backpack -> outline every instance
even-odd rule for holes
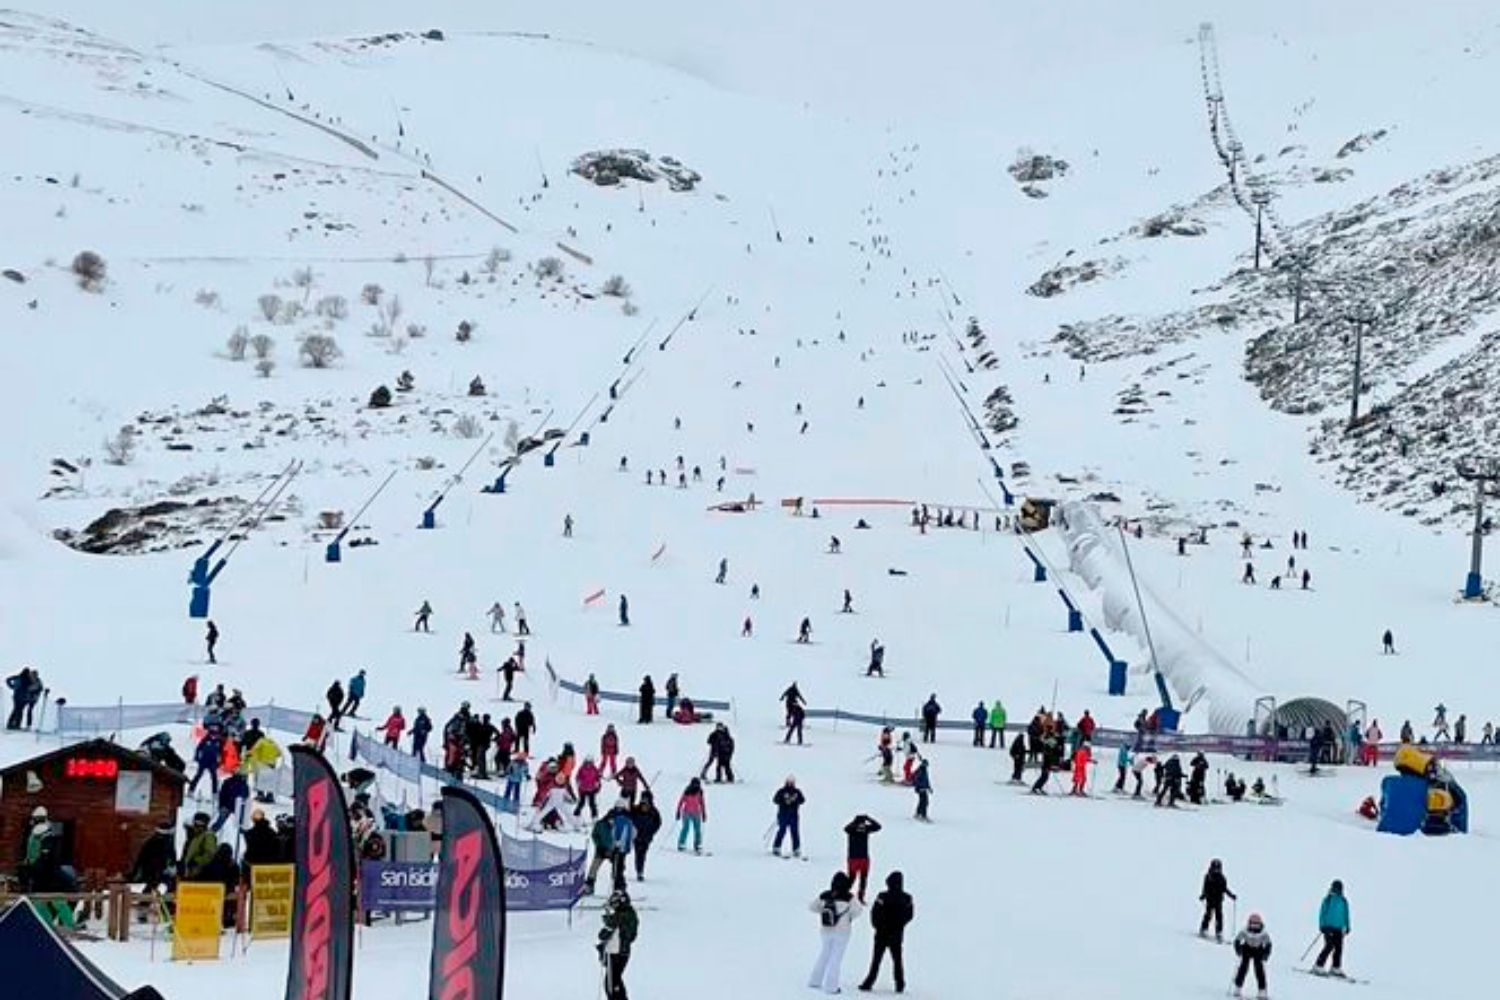
[[[825,928],[833,928],[837,926],[843,913],[838,906],[837,900],[830,897],[824,897],[819,913],[821,926]]]

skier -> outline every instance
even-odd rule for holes
[[[577,773],[577,783],[578,799],[574,811],[574,816],[580,816],[586,805],[594,819],[598,818],[597,796],[602,784],[602,775],[592,756],[585,758]]]
[[[988,708],[981,699],[972,711],[971,716],[973,726],[972,745],[983,749],[985,732],[988,722]]]
[[[863,904],[870,870],[869,838],[871,834],[879,832],[882,828],[880,823],[867,815],[862,813],[857,815],[843,828],[847,838],[846,859],[846,871],[851,881],[852,886],[857,879],[859,900]]]
[[[879,971],[883,956],[887,951],[891,955],[896,993],[904,993],[905,981],[903,954],[904,929],[914,917],[914,904],[911,896],[904,891],[904,877],[901,871],[893,871],[886,878],[886,890],[878,894],[869,914],[874,931],[874,938],[870,968],[865,978],[859,985],[859,990],[865,992],[871,991]]]
[[[197,770],[188,787],[189,793],[194,795],[199,781],[206,775],[209,779],[211,790],[214,795],[218,795],[219,787],[218,772],[222,750],[222,745],[218,736],[210,732],[198,743],[193,755]]]
[[[504,682],[504,689],[501,696],[501,701],[510,701],[515,677],[518,672],[523,672],[523,668],[514,654],[505,660],[500,667],[499,671]]]
[[[1127,775],[1132,765],[1132,752],[1129,745],[1122,743],[1117,752],[1116,762],[1117,768],[1117,780],[1112,790],[1117,794],[1124,794]]]
[[[893,729],[889,726],[884,726],[880,734],[877,745],[877,755],[880,761],[878,773],[879,780],[883,783],[895,783],[894,772]]]
[[[854,611],[851,591],[847,587],[843,591],[843,601],[841,609],[841,613],[850,614]]]
[[[620,787],[620,791],[622,796],[633,803],[636,799],[639,790],[650,791],[650,787],[636,763],[634,757],[627,757],[624,765],[615,776],[614,780]]]
[[[678,801],[675,815],[680,824],[677,846],[678,851],[685,851],[690,832],[693,840],[693,849],[695,854],[702,854],[702,828],[706,821],[706,802],[701,784],[697,778],[692,778]]]
[[[715,580],[715,584],[723,585],[726,583],[728,566],[728,559],[721,557],[718,566],[718,571]]]
[[[216,664],[215,648],[219,637],[219,631],[215,623],[211,619],[207,623],[205,640],[206,644],[207,660],[209,664]]]
[[[1012,776],[1010,780],[1012,784],[1021,784],[1027,754],[1026,743],[1026,737],[1024,732],[1018,732],[1010,746],[1009,753],[1012,760]]]
[[[521,752],[529,755],[531,751],[530,743],[531,737],[537,730],[536,719],[530,701],[523,702],[523,708],[515,714],[514,721],[516,736],[516,745]]]
[[[1206,757],[1200,752],[1194,755],[1190,762],[1190,775],[1187,788],[1188,799],[1193,805],[1202,805],[1205,797],[1206,787],[1206,778],[1209,767]]]
[[[639,724],[650,724],[653,720],[655,693],[655,686],[648,673],[644,678],[639,688]]]
[[[1088,768],[1092,762],[1092,755],[1089,743],[1082,741],[1074,752],[1072,762],[1072,786],[1069,794],[1076,796],[1085,796],[1088,779]]]
[[[776,831],[771,852],[780,858],[783,839],[790,832],[792,852],[793,857],[801,857],[799,811],[806,800],[804,794],[797,788],[794,777],[789,775],[782,786],[773,796],[772,802],[777,806],[776,821]]]
[[[629,604],[627,596],[621,593],[618,604],[618,620],[620,626],[630,626],[629,613]]]
[[[1390,655],[1395,653],[1394,638],[1391,629],[1386,629],[1383,634],[1382,641],[1384,654]]]
[[[1161,784],[1156,794],[1155,805],[1161,807],[1165,798],[1167,807],[1175,808],[1182,795],[1181,785],[1183,774],[1181,763],[1177,754],[1172,754],[1164,765]]]
[[[573,534],[574,520],[571,514],[565,514],[563,522],[563,530],[562,534],[564,538],[572,538]]]
[[[812,631],[812,626],[809,618],[804,616],[799,625],[797,637],[795,641],[799,644],[809,644]]]
[[[1198,932],[1200,937],[1206,937],[1211,917],[1214,923],[1215,939],[1222,942],[1223,921],[1223,902],[1225,895],[1232,899],[1237,899],[1236,894],[1229,888],[1222,869],[1222,861],[1213,858],[1204,877],[1200,894],[1200,901],[1204,903],[1204,911]]]
[[[425,708],[419,707],[411,728],[410,736],[412,744],[412,754],[420,761],[425,762],[425,746],[432,729],[432,723]]]
[[[462,640],[458,672],[472,671],[473,667],[477,662],[477,655],[476,642],[471,633],[465,632]]]
[[[597,948],[603,970],[606,1000],[628,1000],[624,979],[624,973],[629,961],[632,946],[638,934],[639,919],[626,891],[619,889],[612,894],[604,910]]]
[[[343,687],[339,680],[335,679],[325,693],[330,708],[329,723],[336,732],[340,729],[340,723],[345,696]]]
[[[1256,580],[1254,570],[1253,563],[1246,562],[1242,579],[1242,583],[1247,584],[1255,584]]]
[[[500,601],[495,601],[487,612],[490,619],[490,630],[493,634],[494,632],[505,633],[507,630],[505,624],[505,611]]]
[[[677,673],[673,672],[668,675],[664,688],[666,699],[666,713],[669,717],[674,713],[680,694],[680,685]]]
[[[732,767],[732,758],[735,746],[733,738],[725,723],[717,723],[708,738],[709,758],[700,773],[700,779],[706,780],[709,766],[713,765],[715,772],[714,783],[735,782]]]
[[[598,871],[612,855],[614,845],[613,834],[614,827],[612,813],[607,813],[602,817],[596,816],[590,830],[590,841],[594,854],[590,862],[583,885],[584,895],[593,895]]]
[[[803,728],[805,716],[805,709],[800,701],[788,702],[787,711],[787,729],[783,739],[783,743],[789,743],[794,733],[799,746],[803,744]]]
[[[932,743],[936,742],[937,724],[942,710],[934,692],[922,707],[921,711],[922,727],[921,742]]]
[[[871,643],[869,663],[867,669],[866,676],[879,676],[884,677],[883,665],[885,654],[885,648],[876,637]]]
[[[630,816],[635,826],[633,844],[634,864],[637,881],[643,881],[646,856],[652,841],[662,825],[662,818],[654,803],[654,796],[648,791],[641,793],[639,800],[631,808]]]
[[[529,777],[529,766],[524,754],[515,757],[508,762],[505,771],[505,786],[502,798],[506,801],[514,803],[518,813],[521,800],[521,793],[523,784]]]
[[[600,692],[600,686],[594,674],[590,672],[583,685],[583,693],[585,700],[585,715],[599,715],[598,700]]]
[[[406,721],[398,704],[393,709],[385,722],[381,725],[380,730],[384,735],[384,745],[394,748],[398,748],[400,739],[406,728]]]
[[[917,802],[915,818],[923,822],[930,822],[928,814],[929,797],[932,791],[928,769],[928,763],[924,758],[918,765],[913,777],[912,786],[917,796]]]
[[[1039,756],[1040,766],[1040,773],[1030,789],[1031,794],[1046,794],[1046,787],[1053,772],[1061,762],[1061,742],[1056,732],[1044,730],[1041,739],[1042,748]]]
[[[863,906],[851,896],[849,876],[842,872],[833,874],[830,886],[809,904],[809,909],[819,915],[821,948],[808,982],[810,988],[819,989],[828,994],[839,994],[842,962],[850,940],[854,921],[863,910]]]
[[[520,636],[529,636],[531,633],[527,616],[525,610],[521,604],[517,601],[514,605],[514,616],[516,623],[516,634]]]
[[[606,770],[610,778],[614,776],[617,770],[617,760],[619,749],[619,738],[613,724],[608,724],[600,740],[600,767],[602,772]]]
[[[612,844],[610,854],[612,877],[612,888],[616,891],[623,891],[627,888],[626,873],[626,862],[633,852],[636,829],[631,812],[633,804],[622,798],[617,802],[615,807],[607,816],[612,822]]]
[[[998,745],[1004,747],[1004,733],[1007,721],[1006,711],[1001,700],[997,698],[994,701],[989,713],[988,724],[990,732],[989,737],[989,748],[994,749]]]
[[[1343,881],[1335,879],[1331,884],[1329,891],[1321,903],[1319,913],[1319,928],[1324,943],[1311,972],[1323,976],[1325,963],[1331,958],[1331,966],[1327,974],[1343,978],[1345,974],[1342,969],[1343,941],[1350,931],[1349,906],[1344,894]]]
[[[190,675],[184,682],[181,692],[183,698],[184,704],[191,705],[196,704],[198,695],[198,688],[199,680],[198,675]]]
[[[1263,1000],[1268,997],[1265,964],[1272,952],[1272,942],[1258,913],[1251,913],[1245,928],[1237,934],[1233,945],[1235,953],[1240,959],[1234,980],[1233,997],[1240,997],[1247,974],[1253,965],[1257,986],[1257,997]]]
[[[747,615],[743,620],[741,634],[741,638],[749,638],[753,636],[753,621],[751,617]]]
[[[419,608],[415,613],[415,619],[413,631],[421,631],[425,633],[430,632],[429,622],[432,612],[432,608],[429,601],[424,600]]]
[[[362,705],[362,699],[366,689],[366,670],[361,667],[349,681],[347,690],[348,698],[343,710],[343,715],[352,718],[358,718],[357,709]]]

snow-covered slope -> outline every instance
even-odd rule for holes
[[[1095,500],[1102,517],[1143,523],[1133,562],[1162,632],[1233,680],[1219,706],[1262,695],[1366,701],[1389,735],[1442,700],[1477,724],[1495,709],[1493,607],[1454,604],[1468,552],[1451,494],[1430,529],[1363,503],[1366,477],[1315,463],[1351,446],[1299,400],[1339,411],[1344,347],[1289,326],[1282,268],[1248,274],[1252,226],[1231,195],[1207,125],[1197,4],[1026,9],[956,0],[925,8],[774,1],[732,14],[674,2],[513,11],[470,3],[236,7],[150,0],[145,10],[66,1],[0,15],[0,218],[0,318],[0,665],[31,663],[73,704],[170,701],[190,672],[278,703],[315,707],[330,679],[369,669],[371,711],[424,704],[441,721],[462,698],[496,714],[491,673],[512,644],[485,633],[484,608],[521,601],[535,631],[521,693],[541,706],[543,746],[596,746],[600,726],[565,699],[551,704],[539,664],[622,691],[678,671],[687,693],[732,700],[744,783],[710,790],[710,859],[680,858],[662,841],[631,986],[643,997],[798,996],[815,935],[805,904],[841,859],[840,826],[857,810],[882,819],[875,875],[901,866],[919,903],[908,957],[915,995],[1033,997],[1062,988],[1125,998],[1208,995],[1228,978],[1228,954],[1188,940],[1198,875],[1213,855],[1276,936],[1275,995],[1314,998],[1339,988],[1290,974],[1327,879],[1344,877],[1356,905],[1351,961],[1379,996],[1473,996],[1489,972],[1475,915],[1433,910],[1434,887],[1475,885],[1493,862],[1490,774],[1467,773],[1476,833],[1440,843],[1379,838],[1352,814],[1378,774],[1312,781],[1274,767],[1289,805],[1169,814],[1124,801],[1037,801],[1000,785],[1006,760],[949,733],[933,752],[935,824],[912,823],[910,794],[872,783],[872,731],[813,727],[810,750],[776,745],[777,693],[795,679],[815,706],[905,716],[935,692],[953,720],[999,696],[1019,721],[1044,704],[1120,727],[1157,699],[1147,675],[1110,700],[1104,661],[996,519],[992,458],[1017,496]],[[1462,112],[1492,79],[1493,13],[1458,2],[1415,19],[1395,4],[1275,2],[1212,14],[1225,103],[1254,168],[1276,190],[1276,238],[1326,247],[1334,270],[1379,273],[1380,255],[1413,252],[1402,236],[1483,214],[1490,126]],[[1374,395],[1407,421],[1399,379],[1422,401],[1486,361],[1484,304],[1452,304],[1454,329],[1418,328],[1366,349]],[[584,998],[597,988],[588,928],[531,916],[513,922],[512,989]],[[144,948],[103,946],[103,964],[176,995],[263,996],[278,990],[284,950],[258,946],[233,966],[147,967]],[[184,577],[193,559],[292,461],[303,466],[274,514],[249,532],[212,588],[222,666],[206,667]],[[421,992],[426,930],[375,928],[362,937],[359,997],[408,997]],[[671,158],[702,177],[691,191],[631,181],[603,188],[568,172],[577,156],[618,147]],[[702,729],[621,727],[670,802],[702,761]],[[809,792],[804,828],[815,864],[779,866],[760,849],[772,791],[790,771]],[[1117,608],[1129,587],[1115,563],[1100,594],[1069,573],[1058,580],[1137,668],[1149,655]],[[982,453],[962,414],[1002,389],[1018,422]],[[522,436],[564,431],[553,468],[528,452],[500,495],[482,494]],[[913,529],[910,504],[984,511],[976,528]],[[1313,588],[1265,589],[1301,528]],[[359,520],[339,565],[324,562],[324,545],[390,475],[390,483]],[[1481,244],[1444,272],[1402,265],[1435,288],[1486,266]],[[1482,440],[1493,403],[1474,376],[1461,429]],[[228,343],[238,328],[270,339],[268,376]],[[1390,191],[1442,167],[1472,182],[1450,193],[1429,179],[1412,202]],[[1261,586],[1241,586],[1240,533],[1274,544],[1254,554]],[[464,632],[478,636],[484,680],[454,673]],[[69,267],[85,249],[103,256],[108,274],[86,290]],[[325,368],[300,363],[308,337],[334,337],[342,352]],[[1067,161],[1052,179],[1017,180],[1032,154]],[[1050,531],[1033,542],[1055,568],[1069,564],[1065,541]],[[101,444],[129,426],[132,461],[111,465]],[[860,676],[874,638],[887,645],[887,679]],[[369,397],[406,371],[415,385],[376,410]],[[1280,390],[1245,380],[1275,349]],[[408,631],[423,599],[436,608],[433,637]],[[1184,717],[1189,731],[1210,730],[1210,696]],[[1175,537],[1203,528],[1210,542],[1178,557]],[[32,739],[1,736],[6,760],[31,752]],[[817,521],[780,505],[797,496],[820,508]],[[416,526],[445,487],[434,531]],[[755,494],[751,513],[708,509]],[[790,642],[807,615],[815,643]],[[1378,655],[1390,627],[1401,655]]]

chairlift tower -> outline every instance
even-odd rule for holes
[[[1464,600],[1478,600],[1483,594],[1481,569],[1482,563],[1483,537],[1485,532],[1484,503],[1487,489],[1492,489],[1495,483],[1500,481],[1500,460],[1493,458],[1468,458],[1457,463],[1457,471],[1460,477],[1475,484],[1475,518],[1472,538],[1471,561],[1463,592]]]

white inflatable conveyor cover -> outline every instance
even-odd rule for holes
[[[1138,578],[1159,669],[1170,686],[1178,708],[1189,708],[1200,726],[1206,721],[1207,732],[1243,736],[1260,692],[1254,682],[1180,620],[1168,604],[1159,598],[1145,580]],[[1060,506],[1059,530],[1067,544],[1070,569],[1100,596],[1105,626],[1112,631],[1129,634],[1145,651],[1149,646],[1117,530],[1105,524],[1094,505],[1072,500]],[[1150,662],[1137,665],[1138,672],[1150,673]]]

